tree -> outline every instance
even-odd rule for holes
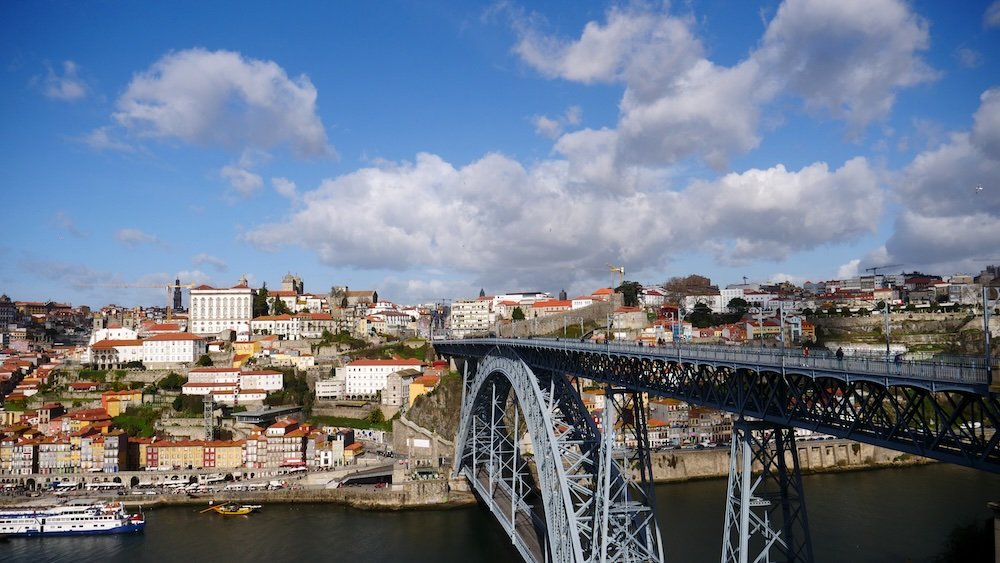
[[[727,306],[731,312],[737,314],[741,317],[748,312],[749,308],[749,303],[744,299],[739,297],[735,297],[729,301]]]
[[[265,281],[255,295],[253,301],[252,313],[253,317],[267,316],[269,310],[268,299],[268,292]]]
[[[276,297],[273,301],[271,307],[271,314],[276,315],[291,314],[291,310],[290,310],[285,302],[281,299]]]
[[[200,367],[210,367],[214,365],[214,363],[210,356],[206,353],[201,355],[197,360],[196,365]]]
[[[385,418],[383,413],[380,408],[374,408],[369,414],[367,418],[368,421],[373,424],[380,424],[385,422]]]
[[[806,307],[808,308],[803,309],[802,314],[805,317],[810,317],[814,315],[814,311],[810,308]]]
[[[711,326],[712,322],[712,313],[710,308],[707,304],[699,302],[695,305],[693,310],[689,317],[690,322],[697,328],[705,328]]]
[[[512,313],[512,320],[517,321],[525,319],[525,315],[523,311],[520,307],[515,307]]]
[[[639,298],[642,288],[641,284],[639,282],[631,281],[624,281],[621,285],[616,288],[614,292],[623,294],[623,302],[624,306],[635,307],[639,305]]]
[[[171,372],[157,383],[160,389],[171,390],[179,390],[186,381],[186,378],[174,372]]]
[[[685,277],[673,277],[666,281],[663,286],[668,297],[673,301],[677,301],[687,296],[701,291],[711,286],[711,279],[696,274]]]

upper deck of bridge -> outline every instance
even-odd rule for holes
[[[990,378],[985,359],[972,357],[954,357],[938,360],[910,360],[893,357],[845,357],[841,359],[823,350],[806,355],[801,348],[780,348],[673,343],[659,346],[647,346],[629,342],[611,342],[600,344],[574,340],[538,338],[472,338],[474,339],[434,341],[434,346],[441,354],[471,357],[483,356],[496,346],[545,351],[583,353],[646,358],[669,362],[706,364],[746,369],[804,373],[814,377],[831,377],[843,380],[866,380],[880,383],[886,386],[905,385],[937,390],[959,390],[981,394],[989,393]]]

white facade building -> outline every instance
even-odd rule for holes
[[[457,301],[452,304],[449,324],[453,338],[463,338],[467,335],[489,331],[494,322],[492,298],[480,298],[474,300],[470,299]]]
[[[349,396],[369,396],[385,389],[388,375],[394,372],[407,369],[423,370],[423,364],[420,360],[410,359],[372,360],[365,359],[352,362],[345,367],[345,393]]]
[[[191,369],[188,374],[188,382],[183,385],[182,393],[191,395],[222,394],[234,394],[254,392],[265,394],[283,389],[283,373],[272,370],[244,371],[232,368],[203,367]]]
[[[203,354],[207,353],[207,340],[202,337],[188,333],[167,333],[153,336],[143,341],[143,363],[147,365],[161,363],[175,364],[180,363],[194,363]]]
[[[215,288],[205,285],[190,289],[189,325],[191,332],[198,334],[217,334],[226,330],[232,330],[238,333],[248,333],[252,314],[254,289],[250,288],[245,278],[241,278],[240,283],[233,288]]]

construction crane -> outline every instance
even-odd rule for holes
[[[87,287],[102,288],[137,289],[162,289],[165,287],[167,292],[166,313],[167,320],[171,320],[172,304],[172,293],[175,288],[190,289],[197,286],[194,284],[175,284],[171,283],[155,285],[119,283],[117,284],[86,284]]]
[[[609,264],[608,266],[610,271],[612,275],[612,284],[614,283],[614,278],[613,274],[618,272],[619,276],[619,282],[617,286],[612,286],[612,289],[614,289],[621,286],[623,282],[624,274],[624,266],[617,267]]]
[[[878,275],[878,270],[882,270],[890,268],[899,267],[904,265],[902,264],[888,264],[890,265],[885,265],[867,268],[864,270],[867,271],[872,272],[872,275]]]

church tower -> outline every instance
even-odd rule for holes
[[[182,312],[182,296],[179,277],[175,281],[173,293],[173,312]]]

